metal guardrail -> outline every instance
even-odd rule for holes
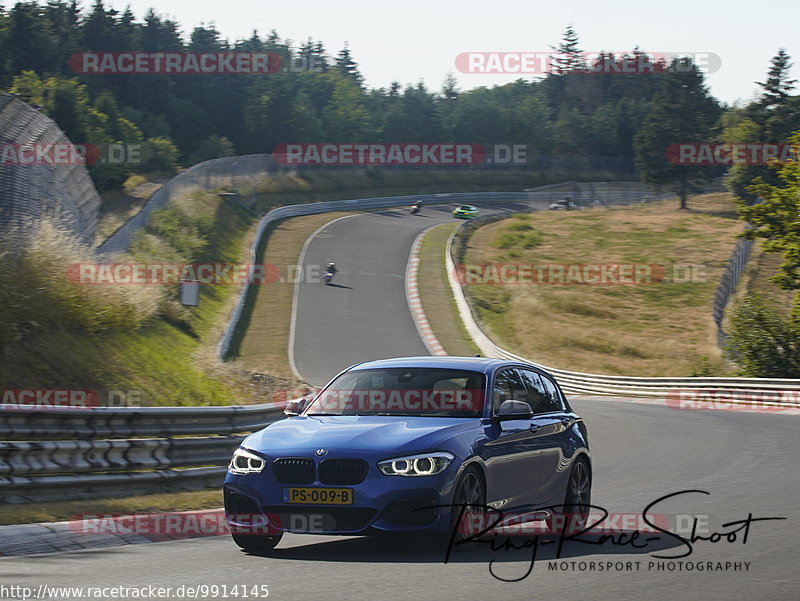
[[[206,434],[226,435],[258,429],[275,415],[278,409],[273,403],[255,405],[233,406],[117,408],[105,407],[38,411],[0,405],[0,440],[55,439],[87,439],[159,436],[186,436]]]
[[[231,453],[243,438],[242,434],[259,429],[281,417],[280,407],[270,403],[250,406],[179,407],[59,409],[40,411],[0,405],[0,491],[0,502],[24,502],[108,494],[136,487],[137,492],[196,489],[221,483]]]

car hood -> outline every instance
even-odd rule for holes
[[[289,453],[311,454],[317,449],[323,448],[332,453],[354,451],[384,453],[419,452],[436,449],[437,445],[446,439],[472,429],[480,429],[480,420],[467,418],[403,417],[379,416],[311,416],[307,417],[295,417],[279,421],[248,437],[241,445],[267,455],[281,455]]]

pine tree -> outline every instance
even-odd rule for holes
[[[347,41],[344,47],[337,56],[335,63],[336,68],[340,74],[348,78],[359,87],[363,89],[364,81],[358,69],[357,63],[353,59]]]
[[[771,66],[765,82],[756,82],[763,90],[762,97],[758,104],[763,107],[773,107],[784,103],[788,97],[797,80],[789,80],[789,73],[792,66],[789,56],[782,47],[771,61]]]
[[[24,70],[32,70],[41,75],[52,73],[57,49],[50,28],[50,23],[39,6],[33,2],[19,2],[11,9],[8,19],[8,31],[6,41],[7,52],[9,53],[7,70],[13,76]]]
[[[456,79],[453,73],[448,73],[443,84],[442,90],[442,94],[445,99],[450,100],[454,100],[458,97],[459,93],[458,84]]]
[[[315,61],[312,69],[323,73],[328,71],[330,66],[329,63],[327,53],[322,42],[320,41],[314,45],[313,54]]]
[[[680,209],[687,209],[687,195],[696,188],[695,182],[709,179],[711,175],[710,167],[673,164],[667,161],[666,154],[669,145],[686,143],[710,142],[721,113],[719,105],[709,94],[702,74],[689,58],[681,58],[673,61],[668,72],[662,75],[661,90],[654,95],[650,112],[635,137],[634,144],[636,161],[643,182],[658,185],[668,185],[680,196]]]
[[[110,52],[119,50],[116,32],[116,16],[119,12],[114,9],[105,10],[102,0],[96,0],[91,12],[84,20],[80,26],[81,34],[81,44],[85,50],[97,52]]]
[[[556,56],[552,57],[555,76],[583,70],[585,66],[579,44],[578,36],[571,24],[567,26],[561,42],[558,47],[552,48],[557,52]]]

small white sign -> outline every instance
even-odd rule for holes
[[[195,280],[180,280],[180,296],[181,304],[185,306],[197,306],[199,302],[199,282]]]

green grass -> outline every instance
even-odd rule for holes
[[[236,291],[232,286],[201,286],[200,305],[190,309],[178,305],[176,286],[82,285],[64,281],[67,264],[94,261],[90,254],[71,243],[64,234],[52,229],[38,232],[26,252],[5,263],[6,294],[18,301],[6,305],[5,325],[10,331],[25,329],[7,347],[5,360],[0,365],[0,385],[4,388],[76,388],[106,391],[135,391],[145,405],[215,405],[243,401],[239,385],[204,368],[203,345],[212,341],[212,334],[219,321],[220,312]],[[215,195],[199,195],[192,198],[190,208],[171,207],[156,217],[155,224],[133,247],[132,256],[119,261],[236,261],[251,221],[238,207],[222,205]],[[165,224],[169,224],[171,245],[154,234],[164,234]],[[214,225],[201,232],[199,228],[212,217]],[[193,245],[187,242],[198,236]],[[31,305],[35,298],[41,304]]]
[[[77,286],[63,281],[67,264],[97,261],[57,231],[47,236],[36,234],[30,238],[36,242],[27,254],[7,253],[0,269],[0,334],[4,360],[0,364],[0,388],[77,388],[104,391],[134,391],[146,405],[212,405],[263,401],[271,386],[282,385],[283,370],[274,361],[255,358],[261,372],[278,377],[270,384],[256,383],[235,364],[220,364],[213,351],[236,296],[236,286],[202,286],[199,307],[185,308],[178,303],[176,287],[134,286]],[[367,173],[287,175],[255,182],[241,189],[238,202],[222,201],[216,194],[202,193],[174,202],[156,214],[123,261],[167,262],[172,261],[238,262],[244,260],[258,215],[272,208],[287,204],[363,197],[482,190],[515,190],[545,182],[546,178],[519,173]],[[105,214],[127,215],[131,204],[110,202]],[[127,192],[134,192],[149,183],[138,179],[127,182]]]
[[[450,234],[460,223],[449,223],[434,227],[425,234],[419,248],[419,265],[417,279],[423,310],[430,325],[440,343],[448,354],[456,356],[470,356],[480,352],[466,332],[450,289],[445,259],[445,250]]]
[[[214,509],[222,507],[223,503],[221,487],[216,489],[163,494],[134,495],[123,497],[30,503],[0,506],[0,525],[44,522],[67,521],[83,514],[96,515],[127,515],[141,513],[175,512],[206,509]]]

